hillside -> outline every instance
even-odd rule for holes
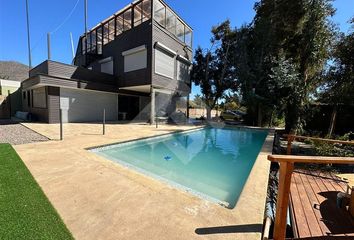
[[[0,61],[0,78],[5,79],[20,81],[22,81],[28,78],[28,66],[18,62],[12,61]]]

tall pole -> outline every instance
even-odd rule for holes
[[[87,30],[87,0],[84,0],[84,16],[85,20],[84,18],[85,24],[85,42],[84,40],[85,44],[85,49],[87,52],[87,38],[88,40],[87,35],[88,35]],[[85,64],[87,63],[87,59],[85,56]]]
[[[29,70],[33,69],[32,68],[31,50],[30,38],[30,34],[29,19],[28,0],[26,0],[26,10],[27,26],[27,33],[28,45],[28,49],[29,65]]]
[[[51,47],[50,38],[50,34],[48,31],[47,36],[47,46],[48,50],[47,48],[48,52],[48,60],[51,60]]]

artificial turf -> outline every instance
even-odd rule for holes
[[[72,235],[66,227],[62,220],[41,189],[21,159],[14,150],[10,144],[0,144],[0,239],[57,239],[64,240],[69,239],[73,239]]]

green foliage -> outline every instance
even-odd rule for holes
[[[226,21],[212,29],[213,37],[211,40],[211,48],[204,52],[202,48],[198,47],[195,54],[192,73],[191,74],[191,79],[196,85],[201,87],[204,102],[207,108],[207,118],[210,119],[211,115],[210,111],[216,106],[218,100],[222,98],[225,91],[231,87],[235,82],[235,70],[231,61],[231,48],[234,43],[233,36],[233,32],[231,29],[229,21]]]
[[[353,95],[354,91],[354,32],[353,30],[347,35],[341,34],[335,46],[333,54],[333,64],[330,66],[325,74],[325,81],[322,86],[318,95],[321,102],[329,103],[334,105],[345,104],[354,104],[354,99]],[[354,17],[351,21],[352,29],[354,29]]]
[[[74,239],[66,227],[53,207],[50,203],[45,195],[20,158],[9,144],[0,144],[0,224],[1,228],[0,233],[0,239]]]
[[[263,0],[255,4],[256,15],[252,23],[237,30],[235,39],[234,60],[238,81],[240,82],[242,95],[250,115],[254,118],[257,114],[257,110],[260,105],[264,115],[270,117],[284,113],[286,117],[286,127],[287,131],[301,130],[303,123],[303,115],[306,110],[306,106],[310,99],[310,95],[318,87],[320,77],[330,53],[332,40],[336,34],[332,23],[328,19],[333,15],[334,11],[330,0],[306,0],[302,1],[282,0]]]

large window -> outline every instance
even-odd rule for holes
[[[134,6],[134,26],[137,26],[151,18],[151,0],[144,0]]]
[[[33,101],[33,107],[38,108],[47,108],[46,87],[42,87],[41,88],[33,89],[32,95]]]
[[[123,25],[123,30],[126,31],[130,29],[131,29],[132,25],[131,27],[132,10],[130,9],[128,9],[124,12],[123,17],[124,22]]]
[[[165,28],[171,33],[177,37],[180,41],[191,47],[192,47],[192,30],[181,20],[177,17],[175,13],[161,2],[159,0],[155,0],[154,3],[154,17],[155,21]]]
[[[159,1],[154,1],[154,19],[161,25],[165,27],[166,21],[165,22],[166,14],[166,9],[164,5]]]
[[[116,34],[117,36],[121,34],[123,31],[123,17],[122,15],[118,15],[116,18]]]
[[[124,52],[122,54],[124,57],[124,72],[129,72],[137,70],[146,68],[147,66],[147,51],[145,46],[144,45]]]
[[[171,33],[176,34],[176,17],[168,8],[166,11],[166,29],[171,32]]]
[[[132,6],[128,8],[123,12],[118,15],[116,15],[106,21],[88,33],[88,39],[84,36],[81,37],[82,54],[84,55],[88,52],[95,52],[98,54],[102,54],[102,46],[114,40],[116,36],[120,35],[125,31],[130,30],[133,26],[137,26],[151,18],[152,4],[151,0],[141,0],[141,1]],[[162,8],[161,14],[162,14],[161,18],[165,27],[165,8],[163,4],[159,3]],[[133,12],[134,14],[134,20],[133,17]]]
[[[184,38],[185,35],[183,34],[185,34],[184,29],[185,31],[184,26],[184,25],[178,18],[177,20],[176,31],[176,35],[179,40],[183,42],[184,42],[185,39]]]
[[[174,78],[174,72],[175,68],[174,61],[175,60],[174,55],[172,55],[158,48],[156,48],[155,51],[155,71],[156,73],[172,79]]]

